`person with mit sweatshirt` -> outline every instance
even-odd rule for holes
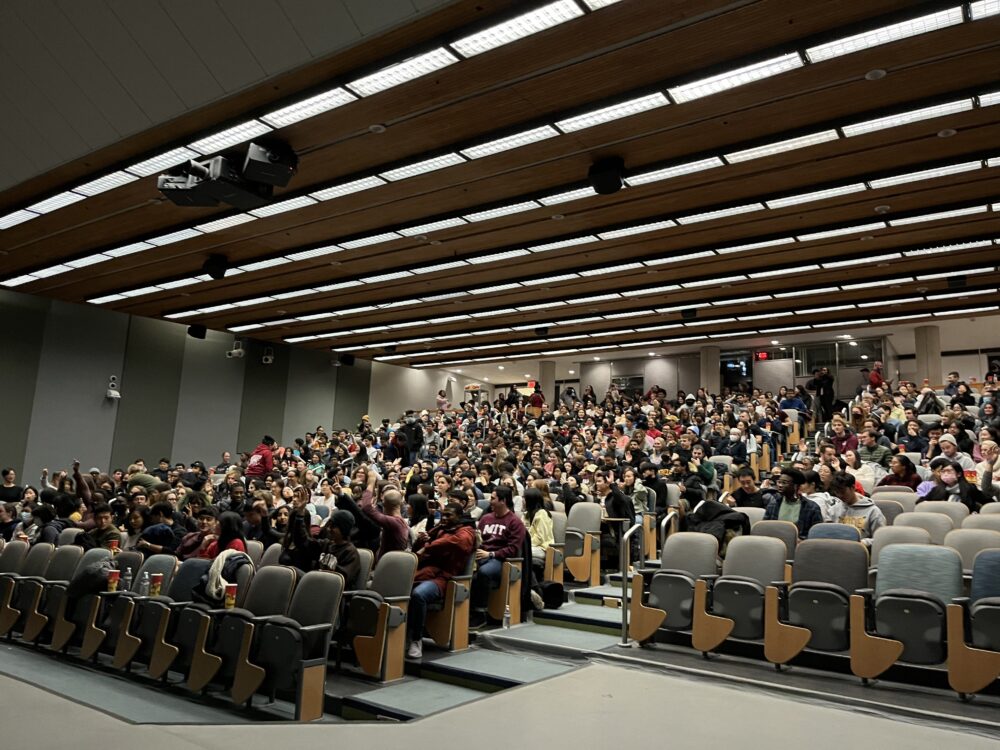
[[[473,582],[471,598],[470,628],[477,628],[486,624],[486,609],[490,590],[499,586],[504,560],[521,556],[526,532],[525,526],[513,511],[513,493],[511,487],[500,485],[493,490],[490,501],[490,511],[482,516],[478,526],[483,541],[476,553],[477,569]]]

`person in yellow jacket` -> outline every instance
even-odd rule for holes
[[[549,512],[544,506],[544,497],[538,489],[529,488],[524,491],[525,514],[524,519],[531,541],[532,563],[544,565],[546,550],[554,542],[552,517]]]

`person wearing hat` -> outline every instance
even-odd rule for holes
[[[801,472],[793,468],[786,468],[781,470],[776,482],[776,487],[781,497],[772,500],[765,511],[764,520],[784,520],[797,524],[800,539],[806,539],[813,525],[823,522],[822,512],[818,504],[800,494],[800,489],[805,480]]]
[[[975,461],[966,453],[960,452],[956,438],[951,433],[944,433],[938,438],[936,447],[937,451],[935,455],[933,446],[928,448],[928,457],[936,457],[937,455],[946,458],[950,461],[959,463],[963,470],[975,470]]]

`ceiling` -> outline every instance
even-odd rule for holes
[[[827,338],[840,331],[1000,312],[1000,0],[961,3],[677,0],[563,0],[547,3],[457,2],[346,54],[334,55],[283,76],[277,95],[261,86],[183,121],[149,131],[0,195],[0,283],[17,290],[312,348],[325,348],[404,365],[451,368],[538,358],[645,355],[657,348],[806,334]],[[294,147],[300,171],[269,207],[249,214],[225,208],[181,208],[159,196],[154,175],[133,177],[141,161],[186,145],[213,154],[200,138],[248,121]],[[592,162],[622,157],[626,187],[612,195],[595,195],[585,179]],[[327,110],[289,125],[284,107],[315,95]],[[225,254],[232,270],[214,282],[201,269],[210,254]],[[517,27],[538,32],[482,53],[477,48]],[[410,67],[385,68],[415,57],[430,72],[394,86]],[[88,181],[108,175],[127,184],[87,197]]]

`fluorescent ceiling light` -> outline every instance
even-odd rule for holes
[[[25,210],[17,210],[0,218],[0,230],[6,229],[17,225],[38,217],[40,214]]]
[[[273,129],[270,126],[257,120],[253,119],[226,129],[188,144],[189,148],[203,155],[212,154],[269,132]]]
[[[677,312],[690,309],[697,309],[709,307],[711,303],[707,302],[702,303],[685,303],[674,306],[661,308],[660,313],[668,313]]]
[[[461,154],[470,159],[476,159],[514,149],[560,135],[558,131],[549,124],[536,128],[460,150]]]
[[[273,267],[286,263],[288,261],[283,257],[276,258],[268,259],[238,266],[243,272],[251,272]]]
[[[492,219],[508,215],[540,208],[540,204],[534,201],[527,201],[463,215],[463,218],[470,222],[474,222]]]
[[[339,243],[345,249],[354,249],[381,243],[396,239],[400,239],[401,235],[395,232],[388,232]]]
[[[305,335],[301,336],[286,338],[283,340],[287,343],[299,343],[314,340],[321,338],[321,336],[317,335]]]
[[[980,94],[978,97],[980,105],[983,108],[1000,104],[1000,91],[986,94]]]
[[[907,251],[902,254],[907,257],[916,257],[929,255],[949,253],[959,251],[991,246],[993,243],[989,240],[959,243]]]
[[[73,268],[80,268],[100,263],[111,260],[111,256],[104,254],[98,253],[78,259],[69,261],[65,264]]]
[[[158,286],[149,286],[121,292],[121,295],[126,298],[131,298],[156,293],[162,291]]]
[[[827,130],[811,134],[764,145],[735,152],[725,154],[726,160],[731,163],[738,163],[766,157],[839,139],[838,133],[834,130]]]
[[[682,289],[699,288],[703,287],[737,282],[746,280],[746,276],[742,275],[733,275],[733,276],[714,278],[710,279],[686,282],[681,283]]]
[[[803,62],[798,53],[790,53],[785,55],[756,63],[680,86],[668,89],[671,96],[678,103],[687,102],[767,78],[803,66]]]
[[[416,236],[440,230],[464,225],[467,223],[464,219],[456,217],[420,225],[413,226],[405,228],[399,230],[399,234],[408,237]]]
[[[227,330],[234,332],[243,332],[253,330],[264,327],[264,324],[258,323],[254,323],[252,324],[248,324],[232,326],[227,327]]]
[[[873,189],[878,189],[906,183],[929,179],[976,170],[982,167],[981,161],[974,161],[953,165],[903,174],[881,179],[868,181]]]
[[[724,209],[679,217],[676,220],[678,224],[685,225],[708,221],[731,216],[763,210],[766,207],[760,203],[753,203]]]
[[[125,170],[141,177],[144,177],[155,174],[193,159],[199,158],[199,154],[186,147],[178,147],[130,166]]]
[[[181,318],[188,317],[199,314],[200,310],[189,310],[187,311],[177,312],[164,315],[165,318],[170,319],[176,319]]]
[[[144,242],[140,241],[109,250],[104,251],[105,254],[115,258],[121,257],[152,248],[154,246],[148,242]]]
[[[359,280],[348,280],[346,281],[333,283],[320,286],[317,287],[317,291],[322,292],[336,291],[337,290],[354,287],[363,285]]]
[[[522,284],[515,282],[509,283],[476,288],[470,291],[469,294],[488,294],[520,288]]]
[[[849,291],[889,286],[896,284],[908,283],[913,281],[913,277],[902,277],[897,279],[872,281],[849,284],[840,285],[842,290]]]
[[[577,18],[585,13],[573,0],[558,0],[450,43],[451,47],[467,58],[489,51]]]
[[[788,292],[777,293],[773,296],[777,298],[789,298],[805,296],[829,294],[839,290],[835,287],[828,287],[830,288],[816,289],[801,289]]]
[[[634,262],[584,271],[580,272],[580,275],[586,277],[597,276],[642,268],[644,267],[642,263]]]
[[[596,10],[616,4],[622,0],[584,0],[584,3],[592,10]]]
[[[85,199],[86,196],[71,192],[63,192],[27,207],[27,211],[33,212],[39,214],[46,214]]]
[[[669,179],[675,177],[723,166],[724,162],[716,156],[709,158],[652,171],[624,178],[625,183],[631,187]]]
[[[758,279],[769,278],[809,271],[819,270],[820,266],[816,264],[808,264],[804,265],[799,265],[792,267],[759,272],[749,274],[749,279]],[[740,302],[746,302],[746,299],[741,299]]]
[[[123,295],[117,294],[113,294],[86,300],[88,303],[95,304],[104,304],[117,301],[124,299]]]
[[[587,317],[584,317],[560,321],[556,322],[558,326],[566,326],[582,324],[602,320],[601,316],[591,316]]]
[[[539,202],[546,206],[549,206],[597,195],[596,191],[590,187],[586,187],[540,198]]]
[[[604,319],[609,320],[621,319],[631,317],[642,317],[657,314],[658,311],[654,309],[649,309],[645,310],[642,310],[611,314],[602,315]]]
[[[465,159],[457,153],[449,153],[434,157],[380,173],[380,177],[390,181],[397,181],[456,165],[466,163]]]
[[[743,336],[752,335],[752,332],[732,332],[728,333],[709,334],[709,339],[726,338],[736,337]]]
[[[265,217],[293,210],[317,203],[316,199],[309,196],[299,196],[267,205],[250,211],[250,213],[257,217]]]
[[[562,240],[530,246],[528,250],[533,253],[543,252],[553,250],[585,244],[599,241],[598,237],[590,235]]]
[[[193,285],[202,281],[201,277],[191,277],[167,282],[162,282],[158,283],[158,287],[162,290],[168,290]]]
[[[616,293],[608,293],[601,295],[589,295],[573,298],[566,300],[568,304],[589,304],[619,299],[620,295]]]
[[[540,286],[567,280],[578,279],[579,275],[575,273],[568,273],[559,275],[549,276],[542,278],[529,280],[520,282],[524,286]]]
[[[273,294],[272,299],[277,300],[292,299],[316,293],[316,290],[311,288],[304,289],[296,290]]]
[[[314,198],[318,200],[323,201],[378,187],[387,184],[386,181],[376,176],[369,176],[349,182],[337,185],[314,192],[309,194]]]
[[[971,110],[974,102],[969,98],[919,109],[866,121],[843,127],[842,130],[847,138],[925,120]]]
[[[799,326],[794,326],[773,328],[759,329],[758,333],[764,334],[810,330],[812,326],[806,325],[797,325]]]
[[[203,308],[202,308],[197,312],[204,314],[209,314],[223,311],[235,308],[236,305],[229,303],[224,303]]]
[[[845,227],[818,232],[800,235],[796,238],[801,242],[837,237],[845,235],[862,233],[886,228],[885,222],[877,222],[851,227]]]
[[[925,274],[916,276],[916,280],[921,281],[944,279],[954,276],[960,272],[953,270],[943,272],[930,274]]]
[[[651,295],[672,291],[678,291],[681,287],[677,284],[668,284],[655,287],[627,291],[621,292],[622,296],[629,297]]]
[[[990,208],[986,205],[962,209],[928,214],[900,219],[894,219],[889,222],[890,226],[895,227],[925,222],[959,217],[987,212]]]
[[[64,264],[57,264],[49,267],[37,270],[31,272],[31,275],[37,278],[46,278],[58,275],[74,270],[72,267]]]
[[[274,298],[269,296],[264,296],[262,297],[254,298],[237,301],[231,304],[238,308],[254,306],[274,301]]]
[[[255,220],[258,217],[245,213],[232,216],[197,225],[193,228],[204,233],[210,233],[235,226]]]
[[[162,246],[173,243],[200,236],[202,233],[192,227],[174,232],[147,239],[146,243],[153,246]],[[115,251],[106,251],[111,255]]]
[[[137,176],[124,171],[117,171],[73,188],[73,192],[81,194],[90,197],[121,186],[138,179]]]
[[[848,267],[860,265],[867,265],[901,258],[900,253],[890,253],[876,256],[867,256],[854,259],[822,263],[823,268],[827,269]]]
[[[518,312],[518,308],[505,308],[501,309],[471,313],[471,317],[476,319],[503,315],[514,314]]]
[[[791,206],[859,192],[866,190],[865,184],[861,183],[853,184],[790,196],[774,200],[766,201],[767,207],[771,209],[778,209]]]
[[[657,259],[644,261],[644,265],[652,267],[661,265],[681,263],[692,260],[715,256],[715,251],[701,251],[679,255],[667,256]]]
[[[639,225],[598,233],[598,237],[603,240],[613,239],[655,231],[667,228],[675,227],[678,225],[673,221],[668,219],[660,221]]]
[[[939,300],[961,298],[969,296],[978,296],[990,294],[996,294],[999,292],[995,289],[987,289],[983,290],[969,291],[965,290],[948,293],[930,294],[926,296],[926,300]]]
[[[719,248],[715,251],[720,254],[728,254],[776,246],[780,246],[790,244],[796,242],[793,236],[784,238],[734,246],[726,248]]]
[[[468,263],[474,265],[480,265],[522,256],[530,254],[528,250],[522,249],[515,249],[513,250],[505,251],[488,255],[469,258]]]
[[[362,96],[369,96],[416,79],[458,62],[458,58],[446,49],[442,47],[387,67],[368,75],[350,82],[347,88]]]
[[[413,269],[411,273],[423,275],[452,269],[468,265],[467,261],[461,260],[445,262],[428,266],[418,269]],[[406,304],[412,304],[409,300]]]
[[[739,316],[737,320],[744,322],[759,320],[768,320],[773,318],[786,317],[795,315],[798,313],[788,311],[790,312],[773,312],[743,316]]]
[[[963,19],[962,6],[953,8],[875,29],[812,47],[806,50],[807,57],[813,63],[845,55],[962,23]]]
[[[466,292],[450,292],[437,295],[421,297],[421,301],[429,302],[446,301],[444,300],[455,299],[465,296]]]
[[[396,280],[412,276],[414,274],[409,271],[396,271],[372,276],[362,279],[362,283],[369,284],[373,284],[388,281]]]
[[[812,328],[823,328],[848,327],[858,325],[864,325],[870,322],[866,319],[856,319],[858,320],[841,321],[829,323],[816,323],[812,324]]]
[[[316,313],[297,316],[297,320],[301,322],[309,322],[326,319],[333,317],[335,317],[335,314],[330,312],[322,312],[320,313]]]
[[[898,322],[903,321],[923,319],[931,316],[931,313],[922,313],[920,314],[914,314],[885,317],[879,316],[878,321],[879,323]]]
[[[818,314],[854,309],[854,304],[845,304],[843,305],[837,305],[815,308],[806,308],[799,310],[799,314]]]
[[[993,305],[995,306],[985,306],[973,308],[969,308],[935,312],[933,313],[934,317],[950,316],[957,315],[968,315],[986,312],[991,312],[1000,310],[1000,306]]]
[[[355,96],[343,88],[338,87],[279,109],[262,116],[262,120],[275,128],[280,128],[309,118],[357,100]]]
[[[588,334],[588,338],[600,338],[612,336],[617,336],[635,332],[635,329],[616,329],[614,330],[599,332]]]
[[[1000,14],[1000,0],[978,0],[970,4],[971,15],[973,20],[979,20],[986,17]]]
[[[330,245],[324,247],[316,248],[297,252],[284,256],[289,260],[297,262],[299,261],[312,259],[342,252],[344,249],[336,245]]]
[[[719,324],[726,324],[736,322],[736,317],[729,317],[731,318],[726,318],[710,320],[698,320],[689,322],[683,325],[687,327],[698,327]]]
[[[563,132],[574,132],[615,120],[627,117],[667,105],[670,101],[661,93],[658,92],[616,104],[559,121],[554,124]]]
[[[17,277],[16,277],[0,282],[0,285],[8,287],[15,287],[38,280],[34,275],[22,275]]]

